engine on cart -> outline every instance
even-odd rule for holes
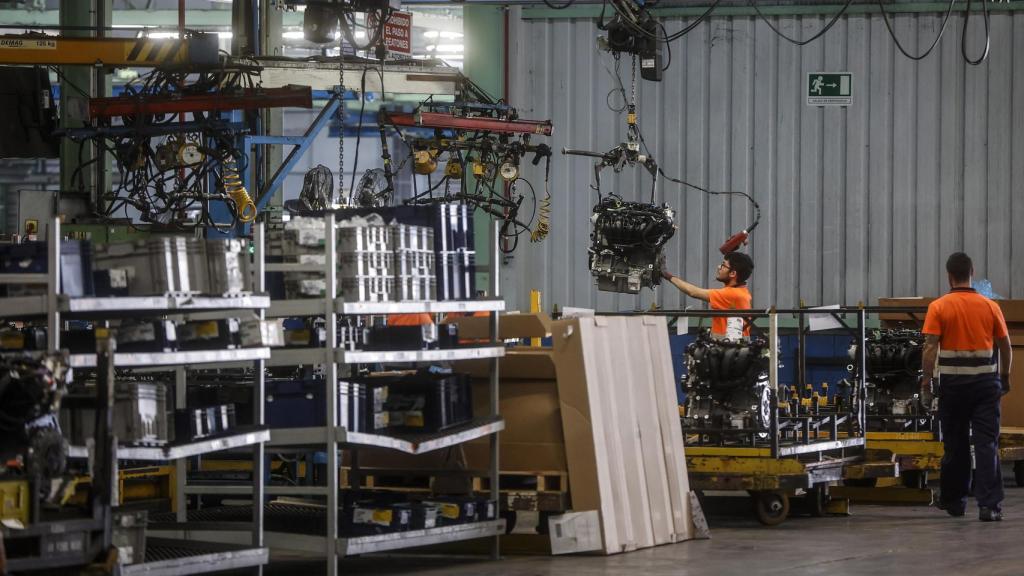
[[[771,399],[768,375],[769,355],[768,340],[761,338],[736,341],[714,339],[705,331],[686,350],[688,374],[682,380],[687,394],[685,415],[682,420],[684,429],[726,429],[769,430],[771,420]]]
[[[0,478],[9,474],[26,475],[36,481],[44,493],[49,480],[60,476],[66,470],[67,446],[60,432],[56,416],[65,387],[64,379],[65,369],[61,362],[51,358],[37,360],[26,357],[0,360]]]
[[[921,371],[923,344],[923,336],[919,331],[907,329],[880,329],[869,333],[865,343],[867,372],[867,411],[869,416],[893,416],[897,417],[918,415],[923,411],[920,404],[918,382]],[[855,341],[850,348],[851,359],[856,358],[857,346]]]
[[[675,233],[675,211],[666,204],[659,205],[624,201],[616,196],[610,195],[604,197],[593,209],[592,220],[591,246],[589,252],[589,266],[592,274],[596,279],[599,290],[605,291],[636,294],[644,287],[652,288],[660,282],[664,257],[662,251],[665,244]]]

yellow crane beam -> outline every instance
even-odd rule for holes
[[[42,36],[38,34],[24,35],[0,35],[0,64],[50,65],[88,65],[153,67],[184,64],[203,65],[216,65],[218,61],[217,35],[203,34],[183,39],[125,38],[75,38]]]

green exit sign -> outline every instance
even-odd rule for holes
[[[807,104],[813,106],[850,106],[852,102],[852,73],[808,73],[807,78]]]

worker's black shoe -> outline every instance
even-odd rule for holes
[[[980,507],[979,512],[979,519],[984,522],[1002,521],[1003,517],[1001,511],[988,508],[984,507]]]
[[[956,517],[963,517],[965,514],[965,505],[960,503],[945,503],[939,500],[936,505],[939,509],[944,511],[951,516]]]

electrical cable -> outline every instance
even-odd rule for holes
[[[897,36],[892,26],[889,15],[882,1],[883,0],[876,0],[888,31],[896,46],[903,55],[912,60],[919,61],[927,57],[934,49],[942,37],[944,33],[954,7],[956,0],[950,0],[949,5],[945,14],[939,31],[928,49],[919,55],[911,55],[903,46]]]
[[[962,56],[967,63],[974,66],[980,65],[987,59],[990,49],[991,44],[990,23],[988,4],[987,0],[982,0],[982,5],[985,36],[985,45],[981,56],[977,59],[971,59],[967,53],[967,31],[971,15],[971,10],[972,0],[967,0],[966,11],[961,37],[961,50]]]
[[[755,215],[753,223],[745,229],[748,233],[754,230],[759,223],[761,215],[760,207],[754,198],[745,192],[735,191],[715,191],[685,181],[681,179],[668,176],[659,164],[657,168],[658,173],[665,179],[677,184],[694,189],[709,195],[737,195],[746,198],[752,205],[755,211]],[[650,155],[649,149],[638,127],[637,132],[640,141],[645,151]]]
[[[544,4],[549,8],[556,10],[562,10],[568,8],[574,4],[576,0],[567,0],[563,5],[557,5],[553,3],[549,0],[543,0]]]
[[[847,0],[843,6],[827,24],[817,33],[810,38],[805,40],[797,40],[788,36],[782,32],[766,17],[757,4],[759,0],[750,0],[748,4],[753,7],[755,11],[763,22],[780,37],[794,45],[803,46],[815,41],[829,31],[843,15],[853,3],[853,0]]]

